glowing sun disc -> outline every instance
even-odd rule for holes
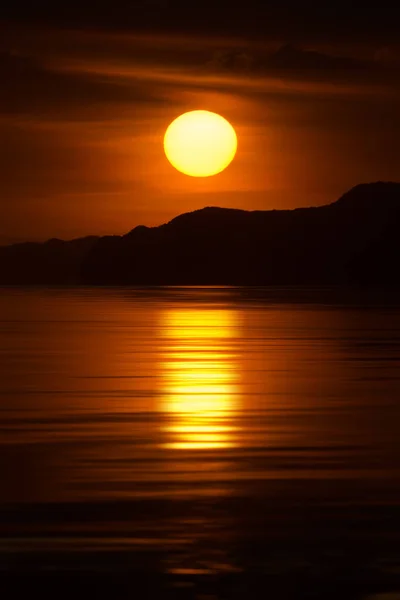
[[[237,138],[234,128],[226,119],[215,113],[203,110],[197,110],[182,114],[171,123],[167,129],[164,138],[164,150],[169,161],[179,172],[195,177],[208,177],[221,172],[230,164],[236,154],[237,146]]]

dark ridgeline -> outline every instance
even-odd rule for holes
[[[64,241],[57,239],[51,239],[43,243],[29,242],[0,247],[0,283],[5,284],[75,284],[79,282],[82,265],[88,253],[98,239],[95,235],[70,241]]]
[[[400,238],[400,183],[377,182],[357,186],[345,194],[336,202],[327,206],[291,210],[249,211],[211,207],[178,216],[168,223],[154,228],[140,226],[123,236],[90,237],[68,242],[51,240],[43,244],[29,243],[0,248],[0,283],[9,284],[182,285],[229,285],[364,284],[399,284]]]

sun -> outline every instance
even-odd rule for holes
[[[173,121],[167,129],[164,138],[164,150],[169,161],[177,170],[187,175],[195,177],[208,177],[221,172],[230,164],[236,154],[237,146],[237,138],[234,128],[226,119],[215,113],[204,110],[197,110],[184,113]]]

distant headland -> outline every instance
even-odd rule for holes
[[[53,239],[43,243],[23,243],[0,247],[0,285],[206,285],[333,285],[337,284],[386,285],[400,285],[400,183],[377,182],[355,186],[335,202],[326,206],[285,210],[251,211],[210,207],[181,215],[158,227],[139,226],[123,236],[88,237],[69,241]]]

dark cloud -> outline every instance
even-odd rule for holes
[[[205,38],[121,35],[103,32],[67,31],[49,29],[17,30],[15,34],[9,32],[4,38],[3,51],[0,55],[0,80],[3,84],[0,99],[0,114],[18,114],[77,120],[97,119],[113,105],[118,112],[122,106],[130,107],[133,112],[138,105],[177,105],[179,90],[214,89],[222,92],[235,89],[239,93],[257,93],[256,87],[274,94],[274,85],[288,93],[301,91],[302,83],[314,82],[325,93],[340,93],[339,85],[360,86],[360,93],[370,86],[399,86],[400,72],[393,48],[387,46],[372,50],[361,59],[355,50],[353,54],[343,52],[340,45],[329,52],[317,46],[304,46],[292,43],[276,44]],[[336,90],[327,88],[326,84],[337,85]]]
[[[314,50],[304,49],[288,43],[281,46],[265,60],[264,67],[268,69],[278,69],[301,71],[315,70],[332,71],[348,69],[360,69],[367,68],[369,65],[367,61],[347,56],[338,56],[329,54]]]
[[[319,49],[305,48],[289,43],[285,43],[268,52],[261,48],[248,44],[242,47],[220,49],[209,56],[204,65],[204,70],[221,78],[221,85],[223,85],[223,77],[237,76],[243,84],[242,91],[247,94],[245,81],[259,81],[259,90],[253,89],[247,91],[251,94],[262,93],[288,96],[300,93],[318,93],[329,96],[343,95],[353,95],[386,94],[391,95],[400,93],[400,61],[395,50],[387,47],[360,57],[355,48],[353,55],[340,53],[340,46],[334,54]]]
[[[318,78],[334,76],[338,73],[351,71],[355,73],[365,74],[382,65],[397,66],[396,53],[388,47],[381,48],[369,57],[365,58],[340,54],[332,54],[318,50],[305,48],[289,43],[284,43],[270,53],[252,50],[250,44],[245,48],[218,49],[205,64],[211,69],[230,71],[243,71],[253,73],[272,73],[281,72],[286,73],[290,72],[300,75],[312,73]]]
[[[105,75],[95,76],[85,73],[73,72],[50,69],[36,60],[12,51],[2,51],[0,55],[0,78],[2,91],[0,97],[0,114],[39,116],[44,115],[48,118],[76,119],[74,120],[97,118],[102,107],[106,107],[111,103],[122,104],[155,103],[166,102],[161,90],[157,90],[155,85],[145,84],[141,82],[118,80]]]
[[[206,66],[211,70],[219,71],[222,70],[232,70],[242,72],[253,72],[259,61],[257,59],[254,53],[244,50],[239,49],[237,50],[232,50],[219,50],[215,51],[210,59],[206,61]]]

